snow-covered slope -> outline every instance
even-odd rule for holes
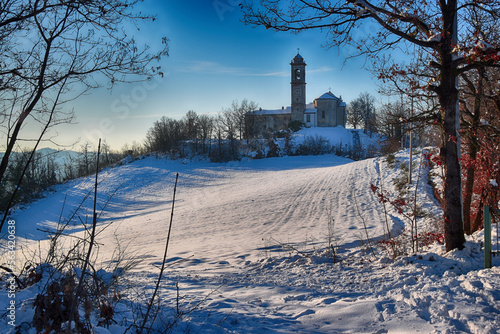
[[[182,164],[176,161],[158,160],[152,157],[103,172],[100,176],[99,195],[100,208],[109,200],[104,214],[100,220],[102,225],[112,222],[112,226],[100,233],[97,241],[103,244],[101,251],[104,256],[114,249],[114,234],[127,243],[132,239],[131,250],[151,254],[150,261],[142,263],[138,270],[154,270],[152,264],[161,258],[168,224],[175,173],[180,172],[170,256],[183,257],[190,256],[198,268],[203,264],[207,266],[226,261],[232,264],[240,264],[248,259],[258,260],[267,239],[275,239],[284,243],[313,243],[319,246],[325,243],[330,215],[337,223],[337,236],[345,244],[356,243],[365,235],[355,203],[367,218],[369,232],[372,237],[382,236],[384,232],[382,209],[378,204],[376,196],[370,191],[370,184],[379,184],[379,162],[373,159],[356,162],[334,156],[315,157],[288,157],[229,163],[224,165],[205,163]],[[17,237],[37,240],[44,239],[45,235],[40,230],[53,229],[60,217],[69,217],[88,195],[92,195],[93,181],[91,177],[64,184],[58,192],[39,201],[26,210],[15,214],[13,218],[18,224]],[[89,216],[93,198],[87,197],[80,214]],[[72,226],[75,232],[81,230],[81,225]]]
[[[129,278],[129,284],[135,288],[122,291],[129,300],[138,291],[146,292],[154,283],[166,241],[175,174],[180,173],[169,252],[169,267],[160,291],[166,322],[176,309],[177,293],[175,283],[179,286],[180,308],[185,314],[174,327],[173,332],[218,333],[494,333],[500,326],[500,269],[480,270],[483,259],[477,243],[470,242],[465,251],[444,255],[442,247],[437,245],[422,254],[393,261],[379,248],[375,257],[367,251],[367,242],[374,247],[387,233],[384,210],[371,190],[372,184],[392,195],[395,189],[391,181],[400,171],[386,166],[384,157],[355,162],[334,156],[310,156],[277,158],[217,164],[202,162],[183,163],[150,157],[103,171],[100,175],[98,208],[105,208],[99,220],[99,233],[96,240],[99,246],[98,263],[110,260],[119,243],[124,252],[140,260]],[[54,229],[60,217],[70,217],[74,212],[85,221],[91,215],[93,178],[89,177],[60,185],[57,191],[40,200],[27,209],[14,213],[17,240],[28,248],[47,249],[47,236],[37,229]],[[97,333],[123,333],[138,316],[126,302],[115,304],[115,324],[107,329],[97,328]],[[423,173],[418,202],[427,214],[420,224],[427,224],[440,214]],[[16,322],[30,321],[34,311],[29,306],[40,287],[36,285],[17,294],[19,309]],[[388,208],[389,228],[393,236],[408,222],[394,210]],[[341,262],[335,264],[328,248],[328,236],[332,239]],[[11,328],[5,319],[0,319],[0,333],[8,332]],[[70,223],[70,228],[77,236],[82,233],[82,225]],[[6,293],[1,291],[0,307],[7,307]]]

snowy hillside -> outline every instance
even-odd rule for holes
[[[93,315],[95,333],[123,333],[141,320],[138,310],[148,300],[161,264],[168,227],[175,174],[180,173],[168,258],[169,266],[160,288],[161,309],[155,323],[158,329],[171,324],[173,333],[495,333],[500,326],[500,268],[482,270],[483,258],[479,244],[481,234],[470,240],[465,251],[445,254],[441,245],[436,244],[414,256],[403,256],[394,261],[377,242],[387,237],[387,224],[392,236],[409,227],[407,220],[392,208],[388,208],[388,221],[372,185],[392,196],[396,193],[392,180],[399,177],[402,172],[398,165],[389,167],[385,158],[371,159],[356,162],[335,156],[310,156],[306,157],[288,157],[215,164],[200,162],[185,163],[150,157],[105,170],[99,176],[98,208],[103,210],[99,223],[97,263],[106,266],[114,256],[118,244],[125,255],[139,261],[121,286],[121,298],[113,302],[115,323],[106,328],[97,325],[99,315]],[[33,251],[47,249],[49,244],[44,230],[55,229],[60,218],[66,219],[74,213],[82,220],[73,220],[68,228],[76,236],[83,236],[81,223],[91,215],[93,178],[89,177],[58,186],[57,191],[38,201],[28,208],[13,214],[18,245],[18,262]],[[428,170],[422,169],[418,202],[424,213],[419,223],[421,231],[428,231],[441,215],[426,179]],[[16,324],[31,322],[34,312],[33,301],[43,287],[43,281],[16,293]],[[0,319],[0,333],[15,333],[6,316]],[[0,308],[7,309],[9,301],[6,290],[0,291]],[[35,333],[27,324],[21,333]],[[402,162],[408,158],[402,154],[396,157]]]
[[[370,136],[361,129],[346,129],[340,125],[336,127],[325,127],[303,128],[294,135],[294,139],[295,143],[299,144],[303,141],[305,137],[313,137],[317,136],[322,137],[329,141],[331,145],[338,145],[347,146],[359,144],[365,148],[369,146],[380,146],[383,139],[379,134],[375,133]]]

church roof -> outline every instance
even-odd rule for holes
[[[267,110],[256,110],[252,112],[256,115],[274,115],[289,114],[291,113],[291,109],[292,108],[288,107],[283,109]]]
[[[319,97],[316,98],[316,100],[317,100],[334,99],[339,100],[339,98],[335,96],[332,92],[328,91],[330,92],[325,93]]]
[[[255,115],[262,115],[262,116],[266,115],[270,116],[271,115],[279,115],[290,114],[291,112],[291,108],[289,105],[288,107],[280,109],[268,110],[262,109],[251,111]],[[304,112],[306,114],[313,114],[317,113],[317,109],[314,107],[314,103],[312,102],[307,104],[306,103],[306,108]]]

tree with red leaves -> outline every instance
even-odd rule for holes
[[[461,102],[462,114],[462,124],[464,143],[464,153],[462,157],[464,184],[463,190],[464,198],[464,228],[466,233],[470,234],[481,228],[483,218],[482,214],[485,204],[497,209],[499,197],[498,186],[500,179],[500,104],[496,104],[494,100],[498,98],[500,72],[479,68],[477,70],[462,76],[463,85]]]
[[[486,66],[488,62],[497,62],[499,53],[485,41],[500,39],[498,30],[489,17],[482,12],[472,8],[464,19],[469,22],[468,37],[463,48],[476,59],[482,52],[486,63],[460,75],[461,83],[460,89],[461,125],[464,140],[462,162],[464,182],[463,192],[464,210],[464,226],[465,232],[470,234],[482,227],[482,212],[485,205],[497,207],[498,199],[498,184],[500,153],[500,126],[499,122],[500,106],[498,94],[500,89],[499,81],[500,75],[499,69]]]

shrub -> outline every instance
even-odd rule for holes
[[[305,124],[304,123],[297,120],[292,120],[294,121],[289,122],[288,127],[292,132],[297,132],[305,126]]]
[[[393,153],[389,153],[386,158],[386,159],[388,166],[388,167],[392,168],[394,167],[397,160],[396,159],[394,154]]]
[[[318,135],[313,136],[306,136],[303,143],[299,145],[296,154],[301,155],[317,155],[331,153],[332,151],[332,147],[329,141],[325,138]]]
[[[279,157],[280,155],[280,150],[274,139],[270,138],[268,140],[269,151],[268,149],[267,156],[268,158],[273,157]]]
[[[38,332],[50,333],[54,331],[58,333],[62,332],[62,326],[70,321],[70,315],[76,288],[76,281],[74,275],[63,275],[60,279],[54,280],[50,283],[44,293],[38,294],[34,303],[35,313],[33,319],[33,324]],[[75,325],[75,330],[79,333],[85,334],[90,332],[80,320],[76,312],[71,320]]]

